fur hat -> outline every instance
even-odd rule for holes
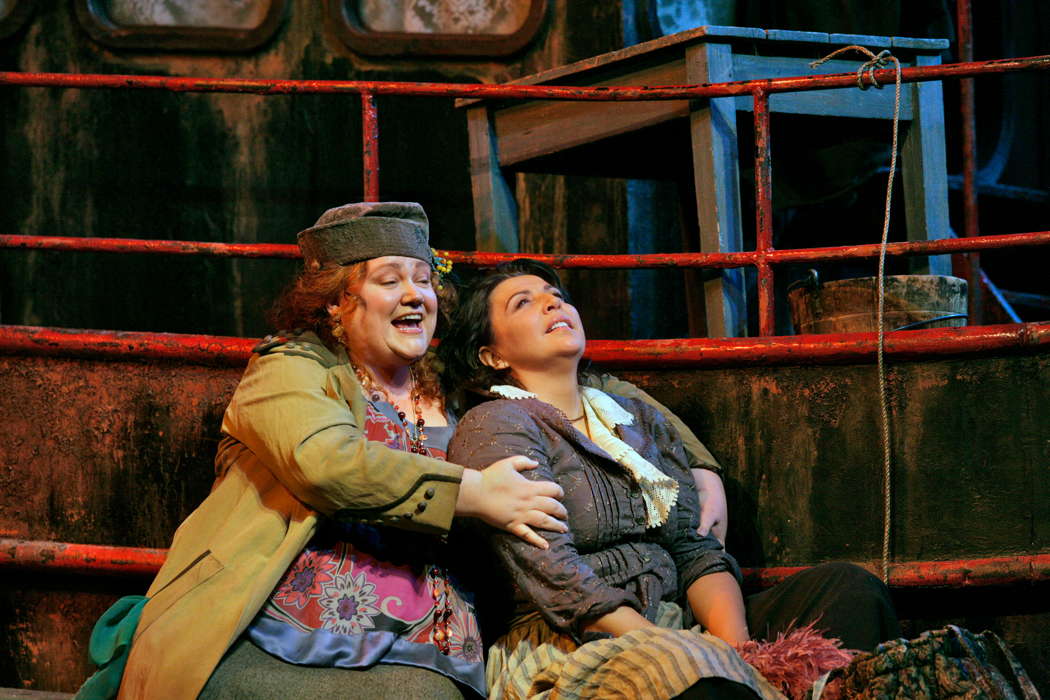
[[[346,265],[374,258],[391,255],[411,257],[433,264],[432,252],[429,243],[429,222],[420,204],[409,202],[364,202],[347,204],[325,211],[314,225],[297,234],[298,244],[307,265],[314,263]]]

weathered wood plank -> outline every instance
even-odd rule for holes
[[[815,44],[827,44],[829,41],[829,34],[825,32],[816,32],[792,30],[770,29],[766,31],[766,39],[778,42],[810,43]]]
[[[593,72],[619,69],[619,64],[641,57],[649,57],[660,54],[681,55],[685,46],[698,42],[723,42],[735,39],[764,39],[766,31],[758,28],[718,26],[703,26],[633,45],[628,47],[575,61],[513,80],[507,83],[528,85],[550,83],[567,84],[588,84]],[[479,101],[475,99],[461,99],[456,101],[456,107],[466,107]]]
[[[858,88],[845,88],[796,93],[779,93],[770,96],[770,110],[774,112],[840,117],[892,119],[894,108],[894,93],[891,84],[881,89],[871,88],[862,91]],[[833,60],[814,68],[809,67],[809,59],[786,57],[757,56],[745,54],[733,54],[733,80],[742,80],[854,72],[864,60]],[[901,119],[912,119],[912,106],[910,92],[902,90]],[[749,95],[735,98],[737,111],[753,111],[753,101]]]
[[[734,101],[729,97],[698,102],[690,116],[695,200],[699,222],[700,250],[706,252],[743,250],[740,205],[736,121]],[[746,336],[747,312],[743,270],[722,270],[719,276],[702,283],[706,313],[706,329],[708,337]],[[686,66],[688,79],[693,82],[721,82],[735,79],[730,46],[705,44],[688,48]],[[690,325],[692,331],[699,325],[694,319],[695,291],[689,291]],[[701,284],[700,274],[687,275],[687,288],[697,290]]]
[[[626,133],[674,119],[688,117],[689,109],[687,101],[658,101],[629,103],[562,102],[529,101],[521,104],[500,109],[494,115],[495,132],[499,145],[499,163],[505,167],[570,148]],[[628,73],[596,83],[596,85],[665,85],[686,80],[685,59],[678,59],[665,64]]]
[[[912,83],[903,90],[911,93],[915,109],[911,123],[904,128],[900,157],[908,240],[941,239],[951,236],[948,214],[948,197],[942,84],[936,81]],[[912,258],[912,273],[951,275],[951,256],[932,256],[927,259]],[[921,66],[940,64],[939,56],[920,56],[915,61]]]
[[[467,117],[470,152],[470,163],[472,194],[474,206],[475,242],[478,250],[498,252],[516,252],[519,250],[516,202],[500,168],[498,146],[493,133],[488,106],[478,105],[468,110]]]
[[[859,45],[864,46],[870,49],[879,49],[888,48],[892,45],[892,41],[891,37],[867,35],[855,34],[830,33],[828,37],[829,44],[833,45]]]

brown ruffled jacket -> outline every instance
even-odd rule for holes
[[[479,470],[499,459],[514,455],[527,455],[540,463],[538,468],[522,473],[532,480],[555,480],[565,491],[563,502],[569,513],[569,533],[541,532],[551,545],[545,552],[505,533],[484,527],[484,535],[513,587],[514,617],[535,610],[555,629],[583,642],[583,625],[626,604],[653,621],[660,601],[678,602],[685,610],[685,590],[702,575],[729,570],[739,579],[739,567],[714,536],[698,536],[699,503],[685,453],[676,431],[658,411],[640,400],[609,395],[636,418],[633,424],[616,426],[617,436],[653,465],[679,482],[679,496],[665,524],[647,530],[644,503],[639,489],[626,469],[570,424],[563,413],[539,399],[490,400],[468,412],[461,420],[449,447],[449,460]]]

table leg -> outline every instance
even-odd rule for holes
[[[903,130],[900,159],[908,240],[941,239],[951,237],[949,221],[942,84],[936,80],[902,86],[912,91],[913,119]],[[917,274],[951,275],[950,255],[924,257],[913,258],[912,272]],[[916,67],[940,64],[940,56],[918,55],[915,61]]]
[[[476,246],[478,250],[496,252],[519,252],[519,244],[517,208],[513,191],[506,181],[499,163],[498,145],[488,106],[481,104],[467,109],[467,115],[473,204],[474,210]]]
[[[740,206],[736,119],[736,110],[734,97],[696,101],[690,115],[695,195],[699,223],[700,247],[701,252],[729,252],[742,250],[742,232]],[[728,269],[702,283],[708,333],[710,337],[739,337],[747,334],[746,290],[743,269]],[[733,80],[731,47],[727,44],[706,43],[688,48],[686,54],[686,74],[689,83],[724,82]],[[687,277],[687,284],[695,290],[701,284],[698,270]]]

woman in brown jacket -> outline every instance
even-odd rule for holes
[[[522,260],[502,266],[465,293],[441,352],[450,382],[473,385],[491,398],[463,415],[449,448],[450,460],[476,468],[502,456],[521,453],[540,463],[528,477],[554,480],[563,487],[570,531],[543,533],[551,547],[533,552],[495,531],[486,533],[498,565],[504,571],[514,609],[502,613],[509,630],[490,650],[487,673],[490,697],[528,697],[548,691],[583,697],[747,697],[777,698],[781,695],[730,648],[749,639],[748,626],[767,639],[796,622],[801,625],[813,622],[862,649],[896,634],[896,621],[884,587],[873,576],[852,565],[820,566],[744,603],[738,583],[740,569],[716,538],[698,533],[700,505],[683,447],[675,428],[647,403],[580,385],[579,366],[586,340],[580,318],[553,270],[535,261]],[[694,631],[680,629],[690,621],[701,625]]]

